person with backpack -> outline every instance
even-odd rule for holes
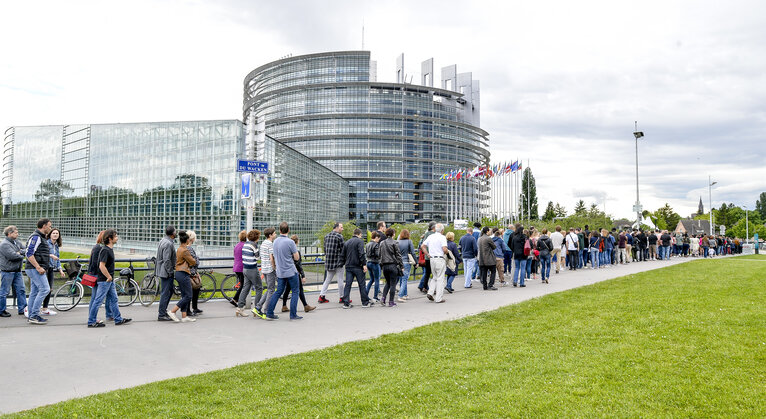
[[[516,230],[516,231],[511,237],[511,249],[513,253],[514,265],[515,269],[513,275],[513,286],[525,287],[524,283],[526,270],[527,258],[531,251],[531,246],[527,237],[524,233],[523,227],[519,225]]]
[[[30,280],[30,293],[28,301],[28,322],[31,324],[47,324],[48,320],[41,317],[40,312],[43,300],[50,290],[46,274],[47,267],[49,266],[49,259],[50,251],[47,241],[47,236],[51,230],[51,221],[45,217],[37,222],[37,230],[29,237],[26,247],[26,258],[25,271]]]
[[[547,284],[550,276],[551,264],[551,253],[554,248],[550,238],[547,236],[548,230],[544,228],[540,237],[538,238],[536,248],[539,252],[539,259],[541,267],[541,278],[542,282]]]
[[[591,234],[589,240],[589,249],[590,255],[591,269],[598,269],[600,266],[600,259],[599,255],[600,243],[600,237],[597,231],[595,229]]]

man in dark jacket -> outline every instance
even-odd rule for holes
[[[10,317],[11,315],[6,311],[7,299],[11,286],[15,289],[16,294],[18,315],[23,315],[27,304],[26,297],[26,292],[21,271],[23,259],[23,246],[17,239],[19,234],[18,229],[12,225],[4,228],[4,233],[6,237],[0,244],[0,272],[2,279],[2,283],[0,286],[0,317]]]
[[[471,281],[474,276],[477,265],[477,261],[476,258],[478,254],[477,240],[473,235],[473,229],[469,227],[466,231],[466,234],[459,239],[459,246],[464,266],[465,288],[471,288]]]
[[[541,268],[541,278],[542,282],[547,284],[550,276],[551,264],[551,253],[553,249],[553,245],[550,238],[548,236],[548,230],[543,228],[541,236],[537,239],[537,249],[539,252],[539,257]]]
[[[173,321],[168,315],[167,310],[173,291],[174,276],[176,261],[176,251],[174,245],[176,234],[174,226],[170,225],[166,227],[166,236],[159,242],[155,266],[155,276],[161,280],[161,295],[158,310],[158,321]]]
[[[346,273],[344,289],[342,300],[344,309],[349,309],[353,307],[350,303],[350,291],[355,278],[359,288],[362,306],[366,308],[373,306],[365,290],[365,274],[367,270],[364,243],[361,238],[362,232],[360,229],[355,229],[353,237],[344,243],[341,256],[345,263],[345,269]]]
[[[482,230],[482,234],[478,242],[479,250],[479,265],[481,282],[484,290],[498,290],[494,285],[497,265],[495,253],[494,252],[498,245],[493,241],[491,231],[489,227],[484,227]],[[489,273],[489,283],[487,277]]]
[[[46,324],[48,319],[43,319],[40,315],[40,309],[44,298],[50,291],[50,286],[47,279],[47,268],[49,264],[50,252],[46,237],[50,232],[52,228],[50,219],[39,219],[37,225],[37,229],[30,237],[27,243],[26,254],[27,261],[25,271],[30,279],[30,291],[28,311],[29,315],[28,322],[31,324]]]

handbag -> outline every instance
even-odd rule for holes
[[[201,278],[198,273],[195,275],[190,277],[192,289],[200,289],[201,287]]]
[[[424,267],[426,263],[425,258],[425,252],[421,251],[419,252],[418,261],[418,265],[422,267]]]
[[[413,254],[408,253],[407,255],[408,255],[409,264],[412,265],[416,264],[415,263],[415,261],[412,255]]]
[[[97,281],[97,277],[88,273],[87,273],[83,275],[81,279],[81,283],[86,286],[93,287],[96,285]]]

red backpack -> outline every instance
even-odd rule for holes
[[[530,241],[528,238],[525,242],[524,249],[524,254],[525,256],[529,256],[531,252],[531,246]]]

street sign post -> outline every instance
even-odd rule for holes
[[[250,199],[251,197],[252,173],[241,173],[241,199]]]

